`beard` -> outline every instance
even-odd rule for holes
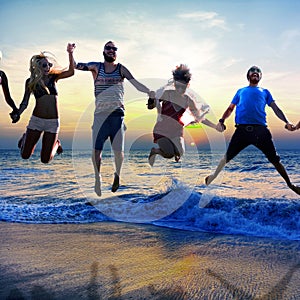
[[[259,78],[253,77],[255,78],[250,78],[250,83],[253,84],[258,84],[260,80]]]
[[[106,52],[103,52],[104,60],[111,63],[112,61],[113,63],[116,59],[116,56],[109,56],[106,54],[104,53]]]
[[[257,76],[259,77],[254,76],[250,76],[249,80],[251,84],[258,84],[260,80],[261,79],[259,75]]]

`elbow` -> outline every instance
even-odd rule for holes
[[[73,76],[75,73],[75,72],[74,68],[70,66],[68,70],[66,72],[64,77],[67,77],[65,78]]]

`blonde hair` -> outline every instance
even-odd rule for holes
[[[30,91],[36,90],[38,84],[47,90],[48,90],[42,78],[43,78],[43,71],[40,65],[40,60],[45,59],[46,59],[50,62],[51,60],[52,66],[57,65],[57,63],[55,59],[52,54],[52,57],[46,55],[46,52],[41,52],[40,54],[32,56],[30,60],[30,66],[29,70],[31,74],[30,77],[28,85]],[[57,67],[50,69],[49,74],[58,74],[62,72],[62,70],[58,70]]]

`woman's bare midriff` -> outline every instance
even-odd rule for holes
[[[36,99],[36,103],[35,107],[33,111],[33,115],[40,118],[49,119],[55,119],[59,118],[58,112],[57,101],[57,96],[53,95],[45,95],[40,98]]]

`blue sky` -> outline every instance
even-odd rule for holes
[[[253,64],[259,65],[263,71],[261,85],[269,89],[274,98],[290,120],[295,123],[299,121],[300,93],[299,89],[300,75],[300,1],[255,1],[203,1],[199,0],[173,1],[104,1],[100,0],[75,2],[71,1],[6,1],[0,0],[1,7],[0,12],[1,25],[0,46],[2,57],[0,68],[6,72],[9,78],[11,93],[17,104],[21,101],[24,89],[24,83],[29,74],[28,68],[30,56],[45,50],[54,53],[62,66],[68,66],[66,48],[67,42],[75,42],[77,46],[74,56],[77,61],[102,61],[102,48],[104,43],[109,40],[115,41],[118,47],[118,58],[133,74],[137,79],[154,89],[171,77],[171,71],[180,63],[188,64],[193,75],[190,87],[211,106],[211,114],[207,117],[214,121],[220,118],[238,88],[247,85],[246,71]],[[81,128],[85,133],[90,134],[90,123],[82,121],[82,116],[88,113],[92,116],[93,86],[91,74],[77,71],[75,76],[58,83],[60,112],[61,116],[61,137],[70,145],[76,128]],[[35,101],[32,96],[29,107],[18,124],[11,124],[8,115],[10,109],[4,101],[3,95],[0,91],[0,148],[15,147],[17,139],[25,129]],[[155,120],[154,114],[145,109],[146,96],[140,93],[131,93],[128,86],[127,101],[129,103],[127,112],[132,129],[127,132],[133,136],[138,136],[134,120],[138,114],[148,120],[146,129],[150,132]],[[283,148],[300,148],[299,141],[300,131],[290,133],[284,130],[282,122],[275,117],[272,111],[268,110],[268,121],[277,145]],[[234,125],[233,115],[228,122],[226,138],[231,136]]]

